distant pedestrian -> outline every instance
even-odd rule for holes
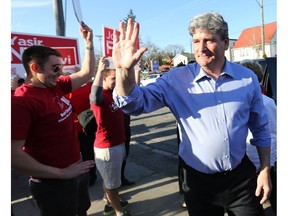
[[[141,88],[134,83],[134,66],[148,48],[143,47],[139,49],[136,48],[139,31],[139,23],[133,23],[132,19],[128,20],[127,32],[125,32],[124,22],[120,22],[120,35],[114,30],[113,39],[113,62],[116,68],[116,87],[113,93],[114,102],[126,113],[132,115],[138,115],[151,112],[166,106],[171,110],[180,126],[181,132],[179,148],[179,154],[182,164],[184,197],[189,215],[194,216],[223,216],[225,211],[230,215],[241,215],[250,216],[263,215],[263,209],[261,205],[268,199],[271,191],[270,174],[270,135],[266,110],[262,109],[263,103],[260,86],[256,76],[252,71],[240,65],[228,61],[223,53],[229,48],[228,25],[221,15],[215,12],[211,12],[195,16],[189,24],[189,31],[193,40],[196,63],[173,69],[166,73],[155,82]],[[257,147],[261,161],[261,167],[257,177],[255,167],[246,155],[246,139],[249,128],[253,135],[251,143]]]
[[[17,88],[23,84],[25,83],[25,79],[17,75],[17,76],[12,79],[11,82],[11,95],[13,96],[16,89]]]

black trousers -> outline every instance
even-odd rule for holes
[[[87,134],[83,132],[78,132],[78,137],[80,145],[80,150],[82,157],[83,161],[90,160],[91,160],[95,161],[94,150],[94,143],[95,135],[91,134]],[[96,166],[95,166],[91,168],[90,169],[89,171],[90,181],[95,181],[97,177],[96,174]]]
[[[90,200],[89,189],[88,191],[89,183],[89,178],[87,173],[74,178],[66,180],[56,179],[41,179],[40,182],[35,182],[34,180],[30,180],[29,183],[30,191],[33,197],[36,201],[41,214],[41,216],[87,216],[86,212],[89,208],[91,204]]]
[[[271,194],[269,199],[271,204],[272,209],[277,213],[277,162],[275,162],[275,164],[271,167],[270,171],[270,175],[272,184],[272,189]]]
[[[131,119],[130,115],[124,114],[124,121],[125,137],[126,137],[125,144],[126,155],[123,161],[121,169],[121,180],[123,181],[125,178],[125,171],[127,159],[130,151],[130,146],[131,134],[130,119]]]
[[[178,179],[179,193],[182,194],[183,194],[182,185],[182,181],[180,179],[182,167],[182,161],[179,155],[178,156]],[[177,139],[178,153],[179,151],[180,137],[179,130],[177,122],[176,123],[176,131]]]
[[[256,168],[246,155],[240,164],[233,170],[229,172],[213,174],[206,174],[198,171],[189,166],[180,158],[182,166],[180,179],[182,182],[182,190],[184,193],[184,197],[189,215],[194,216],[223,216],[225,209],[230,216],[263,216],[264,212],[261,204],[260,203],[260,197],[256,197],[255,194],[257,182]]]

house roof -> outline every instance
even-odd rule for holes
[[[258,26],[249,28],[243,30],[239,38],[234,45],[233,48],[238,48],[247,47],[255,45],[262,44],[261,33],[261,26]],[[264,27],[265,40],[264,41],[265,44],[270,43],[277,30],[277,22],[272,22],[274,23],[265,24]]]

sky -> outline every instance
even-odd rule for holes
[[[148,0],[138,3],[134,0],[127,0],[123,1],[115,0],[106,1],[88,0],[78,0],[81,9],[83,20],[89,27],[93,29],[94,35],[102,35],[102,25],[112,28],[119,28],[119,20],[125,20],[131,8],[136,17],[136,21],[140,23],[140,35],[142,43],[151,42],[160,48],[163,49],[169,45],[179,45],[183,46],[186,52],[194,52],[191,48],[191,37],[188,31],[188,24],[192,17],[199,14],[211,11],[215,11],[221,14],[228,23],[229,27],[229,34],[231,39],[237,39],[245,28],[248,28],[261,25],[260,0],[243,0],[239,1],[231,0],[179,0],[175,1],[169,0],[162,1]],[[15,32],[30,33],[49,35],[56,35],[56,31],[53,4],[54,0],[11,0],[11,31]],[[79,36],[79,26],[73,10],[72,0],[63,0],[63,8],[66,26],[66,37],[79,38],[80,56],[84,54],[82,40]],[[264,0],[264,23],[270,23],[276,21],[276,0]],[[94,38],[95,49],[100,51],[100,43],[99,38]]]

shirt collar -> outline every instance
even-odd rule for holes
[[[234,79],[234,75],[235,76],[232,68],[231,67],[231,62],[230,62],[226,60],[225,59],[225,64],[221,74],[219,75],[222,76],[227,76],[227,75]],[[205,78],[207,79],[211,79],[211,77],[201,68],[199,64],[198,63],[199,68],[197,68],[199,71],[198,75],[195,78],[195,80],[196,82]]]

